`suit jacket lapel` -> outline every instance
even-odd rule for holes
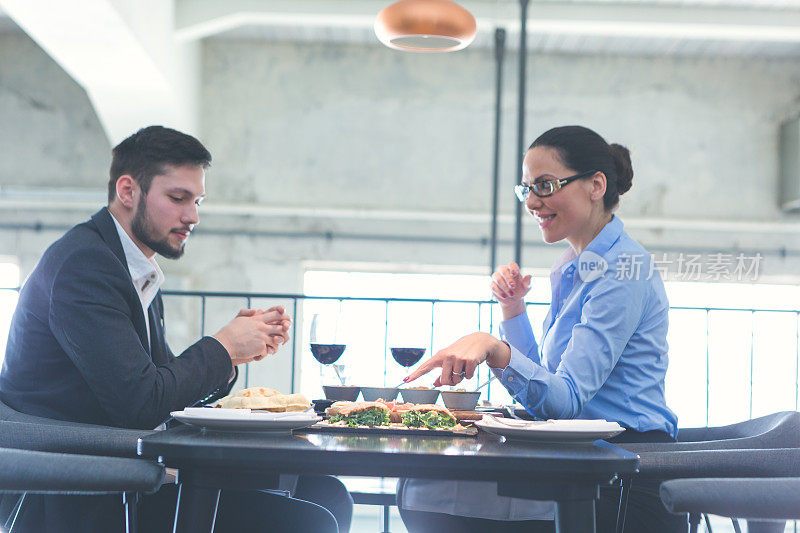
[[[160,290],[153,300],[148,310],[150,325],[150,351],[152,360],[156,364],[166,363],[168,361],[164,330],[164,318],[163,305]]]
[[[91,219],[98,231],[101,237],[121,263],[128,274],[128,277],[131,282],[131,315],[133,323],[144,349],[148,350],[146,318],[141,308],[141,303],[132,282],[127,262],[117,229],[111,214],[106,207],[104,207],[93,215]]]

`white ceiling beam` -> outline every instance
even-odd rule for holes
[[[739,41],[800,42],[800,8],[758,9],[746,7],[617,2],[534,1],[529,4],[528,28],[531,33],[619,37],[656,37]],[[176,0],[176,37],[185,40],[200,39],[247,25],[341,27],[357,29],[371,29],[376,14],[391,0],[231,0],[222,3],[216,0]],[[519,32],[519,6],[516,0],[463,0],[462,4],[476,16],[479,31],[487,32],[500,25],[511,32]]]
[[[150,124],[162,124],[190,131],[196,130],[196,99],[198,74],[197,43],[176,43],[174,39],[174,14],[172,2],[160,0],[82,0],[78,2],[65,2],[61,0],[0,0],[0,7],[86,91],[112,145],[118,142],[140,127]]]
[[[360,28],[371,27],[376,14],[382,8],[382,4],[373,0],[329,1],[321,0],[233,0],[229,2],[220,2],[213,0],[175,0],[176,16],[176,38],[184,40],[201,39],[245,25],[271,25],[312,26]]]

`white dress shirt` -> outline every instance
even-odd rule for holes
[[[148,349],[150,349],[150,326],[148,309],[164,280],[165,276],[153,257],[147,258],[112,214],[113,219],[117,229],[133,284],[140,300],[147,330]]]

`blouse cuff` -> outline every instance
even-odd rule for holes
[[[524,353],[530,351],[535,343],[535,339],[531,324],[527,313],[523,313],[515,317],[501,322],[500,327],[501,337],[512,345],[517,346],[520,351]]]

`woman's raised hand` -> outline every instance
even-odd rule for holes
[[[531,276],[529,275],[522,277],[520,271],[519,266],[514,262],[507,265],[502,265],[493,273],[492,277],[491,290],[496,300],[500,303],[504,319],[507,320],[525,312],[525,305],[523,301],[524,296],[529,292],[531,285]]]

